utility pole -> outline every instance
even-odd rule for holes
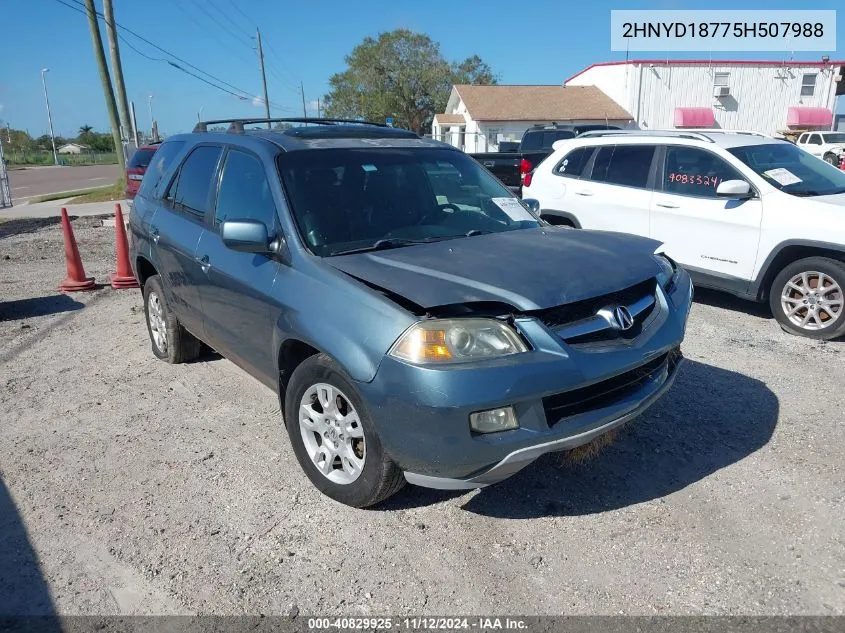
[[[264,102],[265,106],[266,118],[268,119],[267,128],[271,130],[271,124],[269,120],[271,117],[265,70],[263,51],[261,40],[260,30],[256,28],[257,36],[257,47],[262,78]]]
[[[112,0],[103,0],[103,12],[106,25],[106,31],[110,52],[111,62],[120,121],[122,128],[121,136],[129,137],[131,124],[130,116],[119,49],[118,45]]]
[[[85,0],[86,9],[94,54],[99,71],[103,91],[112,129],[112,134],[118,161],[122,170],[125,170],[125,159],[120,131],[120,124],[112,85],[105,57],[101,35],[99,29],[97,15],[94,4],[94,0]]]
[[[51,142],[55,165],[59,165],[56,148],[51,112],[48,95],[45,76],[49,69],[44,67],[41,71],[42,82],[43,86],[48,119]]]
[[[317,118],[321,118],[321,106],[320,99],[318,96],[317,101]]]
[[[303,111],[303,117],[307,119],[307,114],[305,101],[304,88],[302,81],[300,83],[302,101]]]

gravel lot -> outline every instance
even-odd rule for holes
[[[715,294],[698,292],[684,348],[688,360],[672,392],[587,464],[575,465],[559,456],[547,456],[503,484],[463,495],[409,487],[381,508],[361,511],[341,506],[318,494],[300,471],[283,429],[276,396],[225,360],[211,354],[190,365],[168,366],[150,353],[138,292],[107,289],[67,297],[55,293],[64,272],[61,232],[54,220],[0,222],[0,613],[121,614],[203,613],[216,614],[458,614],[845,614],[844,463],[845,345],[811,342],[786,335],[762,309]],[[73,223],[87,272],[105,283],[113,269],[113,229],[82,217]]]

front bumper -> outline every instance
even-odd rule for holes
[[[693,290],[689,277],[683,270],[671,293],[660,293],[660,315],[648,328],[627,344],[603,348],[568,346],[538,320],[531,318],[517,319],[517,325],[535,346],[531,352],[477,364],[448,367],[417,367],[386,356],[372,382],[358,384],[387,453],[403,470],[408,482],[433,488],[460,489],[479,488],[505,479],[545,453],[577,447],[639,415],[669,389],[677,373],[681,358],[679,348],[685,329]],[[512,405],[519,419],[519,429],[483,435],[471,433],[468,422],[470,413]]]

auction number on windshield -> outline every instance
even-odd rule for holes
[[[676,173],[668,173],[668,180],[673,183],[679,184],[709,187],[717,187],[719,183],[722,179],[716,176],[696,174]]]

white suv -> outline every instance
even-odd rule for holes
[[[696,285],[723,290],[752,300],[769,301],[774,316],[788,332],[826,340],[845,335],[843,296],[845,285],[845,173],[813,157],[790,143],[751,133],[618,131],[589,133],[555,143],[555,151],[525,178],[523,197],[550,223],[588,229],[617,231],[651,237],[664,243],[667,254],[688,269]]]
[[[837,167],[841,165],[842,159],[845,154],[845,132],[805,132],[799,137],[796,143],[798,146],[811,154]]]

